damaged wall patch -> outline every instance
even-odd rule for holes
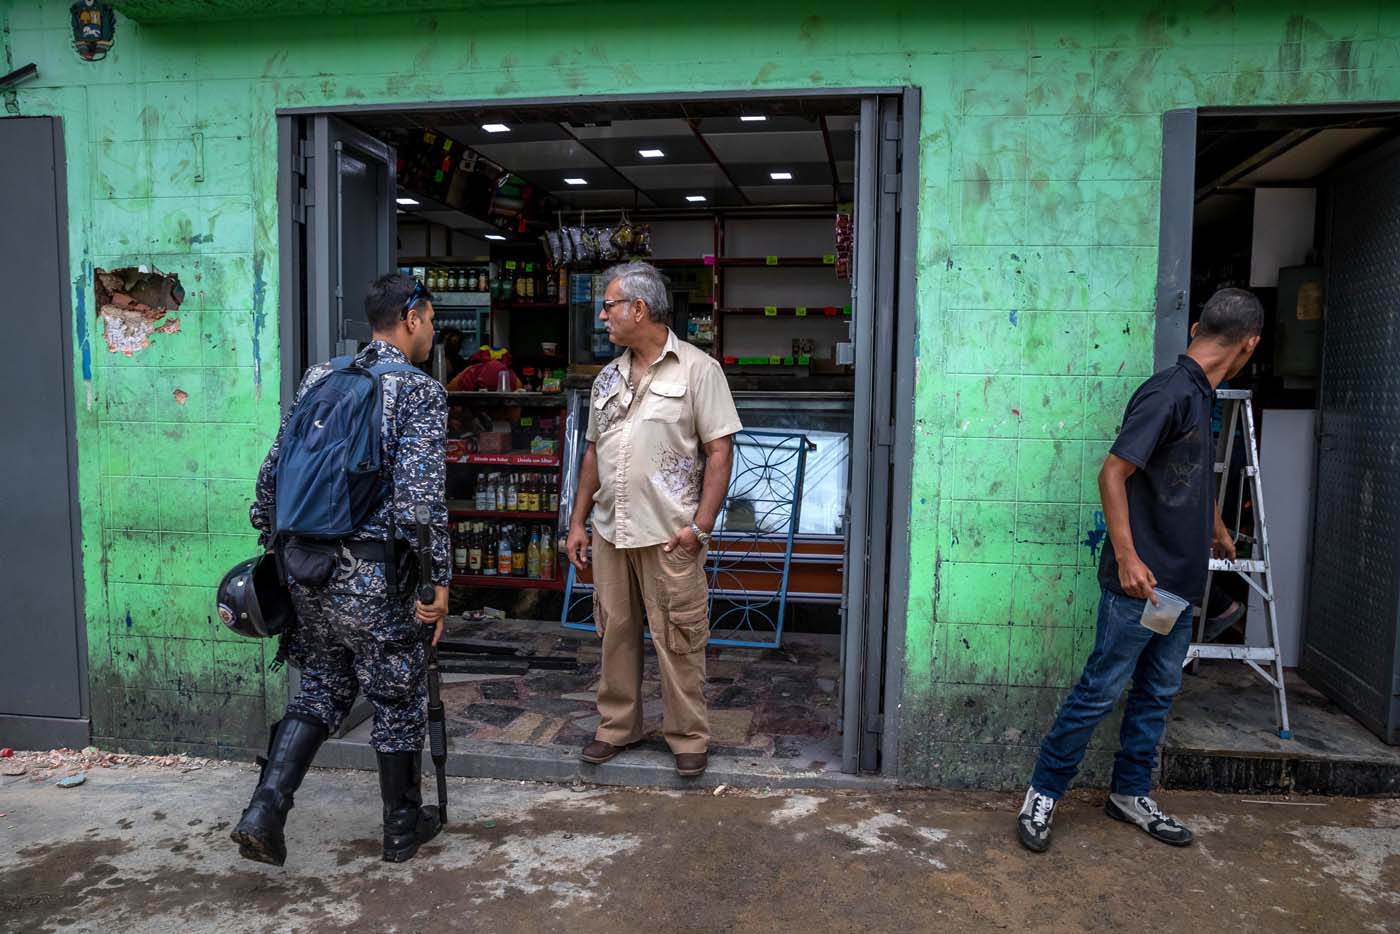
[[[94,269],[94,288],[103,335],[110,352],[123,354],[129,357],[149,347],[154,333],[172,335],[180,331],[179,318],[166,319],[167,313],[178,310],[186,294],[176,274],[164,274],[154,268],[149,272],[137,267],[124,267],[106,271],[100,268]]]

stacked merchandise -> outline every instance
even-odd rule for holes
[[[533,580],[556,580],[558,576],[557,552],[548,526],[484,521],[471,522],[458,521],[453,528],[453,574]]]

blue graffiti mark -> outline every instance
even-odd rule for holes
[[[134,624],[131,613],[128,609],[125,615],[125,627],[129,630],[133,628]]]
[[[1094,523],[1094,529],[1090,531],[1083,542],[1089,549],[1094,557],[1098,557],[1099,550],[1106,535],[1106,526],[1104,513],[1096,510],[1093,515]]]
[[[81,368],[84,381],[92,381],[92,366],[86,307],[87,283],[92,280],[92,265],[85,257],[82,267],[82,271],[73,281],[76,309],[76,322],[78,341],[81,353]]]
[[[191,245],[197,245],[214,242],[214,238],[212,234],[200,234],[188,237],[187,242]]]
[[[254,283],[253,288],[253,331],[252,342],[255,388],[260,395],[261,388],[261,350],[260,339],[266,316],[264,305],[266,293],[266,285],[263,275],[264,256],[260,251],[254,253],[253,262]]]
[[[1009,319],[1010,323],[1013,327],[1018,326],[1018,309],[1012,309],[1009,314]]]

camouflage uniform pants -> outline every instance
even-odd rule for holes
[[[361,689],[374,706],[374,722],[370,745],[379,752],[421,751],[426,723],[425,648],[423,640],[426,628],[415,617],[412,596],[399,599],[376,595],[346,594],[292,585],[292,595],[299,621],[289,646],[289,656],[301,673],[301,693],[287,706],[287,712],[315,717],[334,734]]]

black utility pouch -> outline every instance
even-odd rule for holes
[[[325,544],[294,539],[283,545],[283,560],[287,575],[297,583],[310,588],[323,587],[329,582],[337,566],[340,548],[337,544]]]

